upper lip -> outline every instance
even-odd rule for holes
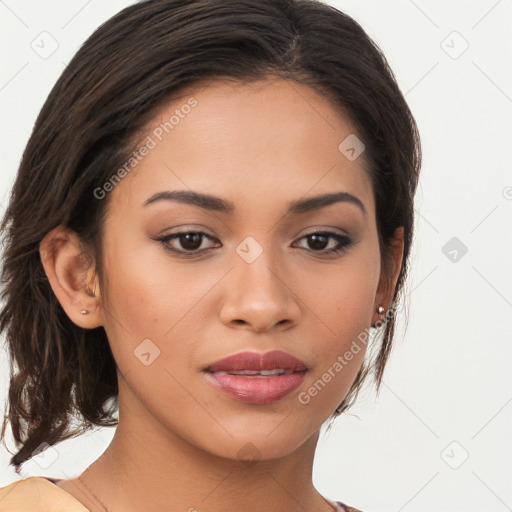
[[[221,359],[209,365],[204,370],[210,372],[250,370],[259,371],[266,370],[283,369],[289,371],[303,371],[308,369],[305,362],[285,352],[275,350],[263,353],[253,352],[240,352],[230,356]]]

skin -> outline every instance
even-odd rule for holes
[[[361,365],[365,347],[306,405],[297,400],[300,392],[307,391],[371,324],[383,317],[376,312],[379,305],[390,306],[403,254],[402,229],[397,229],[390,268],[381,267],[372,185],[362,156],[351,162],[338,149],[339,143],[356,130],[346,115],[308,87],[289,80],[271,79],[246,85],[217,81],[163,106],[148,127],[150,131],[193,96],[199,104],[111,191],[103,248],[107,283],[102,291],[93,267],[80,257],[80,242],[75,233],[61,225],[48,234],[41,245],[41,258],[54,292],[71,320],[83,328],[104,327],[118,367],[119,389],[119,425],[108,449],[81,475],[85,483],[112,510],[207,510],[211,512],[230,510],[329,511],[333,510],[312,484],[312,465],[320,428],[346,395]],[[305,361],[309,368],[303,385],[275,403],[254,405],[240,402],[221,394],[205,378],[201,370],[218,359],[244,350],[263,352],[280,349]],[[187,190],[212,194],[235,204],[234,213],[212,212],[190,204],[163,200],[144,206],[145,201],[160,191]],[[186,257],[167,251],[164,244],[152,238],[177,232],[202,231],[214,238],[203,238],[199,250],[212,248],[200,256]],[[285,214],[288,202],[341,190],[358,198],[366,211],[353,202],[340,202],[302,214]],[[101,510],[77,478],[59,481],[59,485],[91,510]],[[338,245],[336,238],[323,239],[324,247],[307,236],[318,229],[348,236],[352,242],[338,254],[324,254]],[[235,250],[248,235],[258,242],[264,252],[249,264]],[[133,353],[145,338],[159,348],[161,354],[147,367]],[[186,239],[168,241],[173,249],[185,251]],[[243,460],[243,449],[253,452],[254,462]]]

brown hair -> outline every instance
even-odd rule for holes
[[[23,445],[10,461],[17,471],[43,443],[53,444],[81,433],[78,426],[71,428],[71,421],[77,413],[83,417],[82,428],[117,425],[117,371],[104,328],[85,330],[70,321],[53,293],[40,260],[39,243],[48,232],[62,223],[76,232],[94,258],[96,272],[102,281],[102,229],[108,198],[100,201],[94,193],[126,160],[135,139],[156,110],[185,87],[220,77],[249,82],[272,76],[292,79],[310,86],[344,110],[356,125],[366,147],[365,156],[373,184],[380,246],[384,264],[396,229],[404,226],[404,257],[393,299],[398,299],[405,280],[413,229],[413,200],[421,162],[420,145],[416,124],[383,54],[355,20],[334,8],[315,0],[147,0],[126,8],[99,27],[82,46],[58,80],[42,108],[25,149],[2,225],[4,247],[2,305],[0,313],[0,334],[5,332],[11,358],[8,412],[3,422],[2,438],[9,420],[16,445]],[[385,324],[375,358],[364,362],[353,385],[333,416],[345,411],[353,403],[366,377],[373,373],[378,391],[392,344],[395,322],[394,316]]]

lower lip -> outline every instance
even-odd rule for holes
[[[249,377],[237,375],[225,374],[220,374],[217,372],[205,372],[206,377],[211,384],[223,393],[229,397],[242,402],[256,404],[264,404],[274,402],[284,397],[299,387],[302,383],[305,377],[305,371],[278,376],[256,377]]]

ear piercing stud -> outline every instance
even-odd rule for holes
[[[86,314],[90,313],[89,312],[89,311],[85,309],[81,309],[83,310],[80,310],[80,313],[85,315]]]
[[[385,312],[385,308],[382,306],[378,306],[376,311],[377,311],[378,314],[381,315]],[[371,325],[372,328],[376,328],[377,326],[377,324],[375,323]],[[378,320],[378,323],[381,323],[381,320]]]

